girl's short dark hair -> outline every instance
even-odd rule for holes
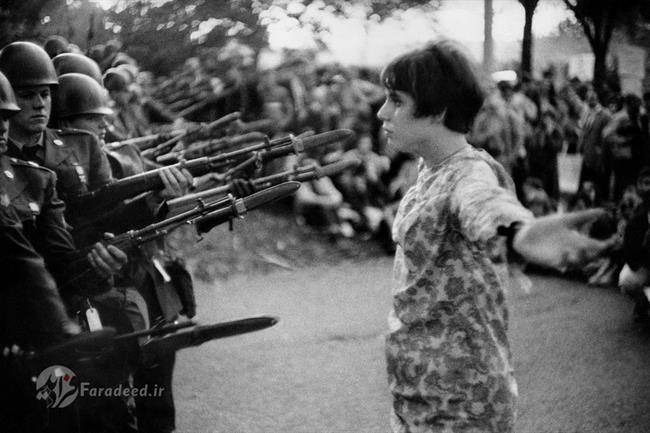
[[[406,92],[415,99],[415,117],[437,116],[444,112],[444,125],[451,130],[466,134],[470,129],[474,119],[482,105],[484,97],[478,78],[465,54],[452,41],[438,41],[394,59],[381,73],[382,84],[389,90]]]

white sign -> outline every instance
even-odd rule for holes
[[[568,78],[576,77],[583,81],[589,81],[593,80],[595,58],[593,53],[584,53],[571,56],[568,63]]]

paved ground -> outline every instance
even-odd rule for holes
[[[386,317],[390,304],[391,260],[387,258],[332,267],[326,266],[278,272],[267,276],[241,276],[212,287],[202,286],[198,289],[200,312],[197,319],[205,323],[260,314],[278,315],[282,321],[274,327],[257,333],[213,342],[179,353],[175,383],[179,432],[200,433],[387,432],[390,401],[386,385],[382,335],[386,328]],[[531,293],[511,293],[510,301],[512,315],[511,336],[520,391],[518,432],[530,433],[561,432],[650,432],[650,333],[645,333],[631,325],[629,301],[611,289],[589,288],[579,283],[546,276],[534,276]]]

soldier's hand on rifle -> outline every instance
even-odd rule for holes
[[[165,199],[180,197],[188,193],[194,182],[193,176],[185,169],[179,169],[176,167],[168,167],[160,171],[160,177],[165,187],[163,191],[161,191],[160,196]]]
[[[254,193],[255,192],[255,188],[251,181],[247,179],[239,178],[233,178],[230,183],[230,189],[232,193],[235,197],[245,197]]]
[[[128,260],[127,255],[120,249],[113,245],[105,245],[100,242],[96,242],[87,257],[93,268],[99,275],[107,278],[118,273]],[[107,238],[113,235],[106,234]]]

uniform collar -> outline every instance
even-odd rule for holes
[[[16,149],[20,151],[25,147],[25,144],[10,137],[9,137],[8,141],[12,142]],[[42,132],[40,138],[35,145],[35,146],[43,148],[42,147],[44,146],[45,132]]]

